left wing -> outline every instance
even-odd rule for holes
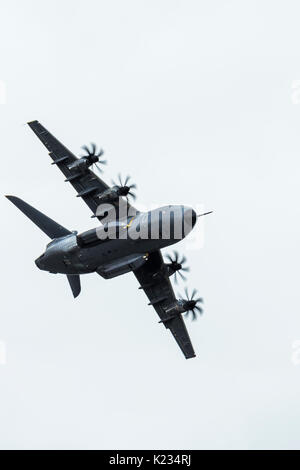
[[[69,170],[69,164],[76,162],[77,157],[69,150],[40,123],[36,120],[28,123],[29,126],[46,147],[53,162],[62,172],[66,177],[65,181],[70,182],[77,192],[77,196],[82,198],[95,215],[99,204],[97,193],[102,192],[109,188],[109,187],[101,178],[94,174],[91,170],[87,169],[83,172],[78,172],[78,170]],[[117,219],[119,218],[120,202],[125,202],[121,197],[119,200],[111,204],[115,207],[116,214],[112,214],[111,215],[111,220],[115,220],[115,215]],[[105,220],[107,223],[110,219],[109,216],[105,215]],[[103,219],[103,216],[96,216],[99,220]],[[129,203],[126,208],[130,208]],[[132,206],[130,210],[134,210]]]
[[[157,251],[150,254],[148,260],[141,267],[134,271],[134,273],[140,284],[140,288],[144,290],[150,301],[149,305],[153,305],[161,320],[165,327],[170,330],[183,353],[186,359],[195,357],[195,353],[191,341],[181,314],[173,317],[166,313],[165,308],[176,301],[173,289],[168,276],[165,274],[163,258],[160,251]]]

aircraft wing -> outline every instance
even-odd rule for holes
[[[195,357],[195,353],[188,333],[182,315],[178,315],[171,318],[169,314],[165,312],[164,308],[168,306],[176,300],[172,286],[168,276],[164,274],[164,262],[160,251],[157,251],[150,254],[148,260],[141,267],[134,271],[134,273],[140,284],[140,288],[143,289],[150,301],[149,305],[153,305],[162,322],[166,328],[170,330],[183,353],[186,359]]]
[[[95,215],[99,204],[96,193],[102,192],[110,187],[98,176],[89,169],[85,170],[84,173],[79,173],[78,170],[70,170],[68,166],[77,160],[77,157],[69,150],[40,123],[36,120],[28,123],[29,126],[49,151],[49,154],[52,159],[54,164],[60,169],[65,176],[67,181],[74,187],[77,192],[77,196],[82,198]],[[123,201],[125,205],[127,203],[121,198],[118,199],[120,200],[113,204],[117,213],[112,214],[109,216],[105,215],[105,221],[114,220],[119,218],[120,203]],[[103,219],[103,216],[97,216],[99,220]]]

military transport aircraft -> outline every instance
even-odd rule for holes
[[[161,323],[170,330],[186,358],[196,357],[182,315],[192,313],[192,319],[203,312],[198,303],[202,303],[202,298],[195,298],[196,290],[189,296],[186,288],[186,299],[176,299],[169,277],[178,273],[183,277],[181,271],[189,271],[184,265],[186,258],[180,259],[176,251],[174,257],[167,255],[168,262],[164,262],[160,249],[173,244],[182,239],[193,229],[198,217],[192,208],[184,206],[167,206],[147,212],[137,211],[129,201],[129,197],[135,200],[135,184],[129,184],[129,176],[123,182],[119,174],[119,180],[110,187],[98,175],[102,170],[97,164],[107,163],[101,159],[103,151],[97,151],[94,143],[91,148],[83,147],[86,154],[78,158],[72,153],[37,121],[27,123],[46,147],[53,162],[66,177],[65,181],[70,182],[77,192],[77,197],[82,198],[89,207],[94,215],[102,224],[98,227],[79,234],[65,228],[22,200],[14,196],[5,196],[17,207],[51,239],[44,252],[35,262],[38,268],[49,272],[66,274],[74,296],[77,297],[81,291],[80,274],[95,272],[107,279],[132,271],[148,298],[160,318]],[[98,171],[92,171],[95,165]]]

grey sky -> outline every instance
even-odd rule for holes
[[[48,239],[4,198],[0,198],[1,214],[2,280],[0,340],[6,343],[6,365],[0,364],[0,448],[300,448],[299,427],[300,365],[295,341],[300,340],[299,240],[300,100],[298,93],[300,74],[299,2],[293,1],[110,1],[1,1],[0,80],[6,87],[6,104],[0,104],[2,194],[18,195],[70,229],[82,230],[95,226],[88,209],[50,162],[47,152],[25,123],[36,118],[78,155],[81,145],[94,141],[104,148],[109,163],[104,178],[108,183],[119,171],[125,176],[128,172],[137,184],[138,208],[181,203],[216,211],[205,222],[205,242],[202,249],[183,242],[175,247],[187,254],[191,270],[188,287],[197,287],[205,300],[205,313],[196,324],[187,323],[198,358],[186,361],[171,336],[161,325],[132,274],[106,281],[96,275],[84,276],[81,296],[74,301],[64,276],[54,276],[37,270],[33,260],[41,254]]]

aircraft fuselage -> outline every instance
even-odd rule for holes
[[[137,266],[147,259],[147,254],[173,244],[184,238],[194,228],[197,218],[194,210],[186,206],[167,206],[147,212],[139,212],[135,215],[117,223],[109,222],[94,229],[85,232],[79,235],[75,232],[63,237],[52,240],[47,246],[45,251],[35,262],[39,269],[54,273],[71,274],[83,274],[97,271],[101,274],[101,267],[110,266],[118,272],[118,265],[121,275],[126,263],[131,267]],[[116,261],[120,260],[119,266]]]

